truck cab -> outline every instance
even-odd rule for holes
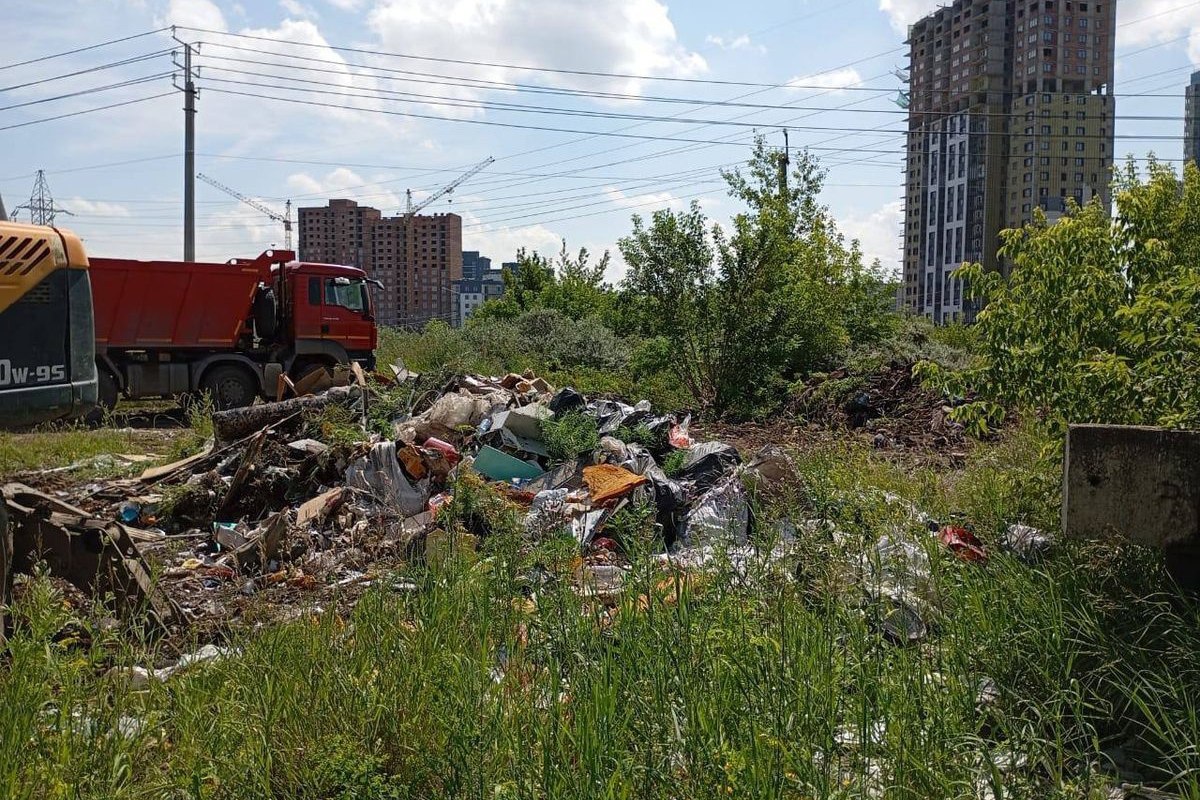
[[[356,361],[373,370],[377,334],[368,282],[361,269],[339,265],[312,263],[294,263],[286,266],[289,289],[287,293],[293,300],[293,311],[285,317],[293,324],[289,338],[295,343],[296,363],[290,364],[289,373],[298,377],[307,364],[320,360],[317,356],[327,356],[324,362],[343,363]]]
[[[69,231],[52,227],[0,221],[0,428],[19,428],[59,418],[74,417],[92,408],[97,400],[97,378],[94,360],[92,299],[89,277],[89,261],[79,237]]]

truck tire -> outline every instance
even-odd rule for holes
[[[220,365],[212,368],[205,373],[201,383],[201,391],[208,393],[212,399],[213,406],[218,410],[223,410],[251,405],[258,395],[258,387],[252,375],[242,367],[230,365]]]

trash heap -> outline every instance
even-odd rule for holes
[[[746,462],[736,448],[720,442],[692,442],[688,417],[655,413],[646,400],[633,405],[611,399],[589,399],[571,388],[556,389],[535,375],[459,376],[423,392],[420,376],[398,371],[395,384],[377,377],[290,400],[213,413],[215,440],[201,452],[130,479],[88,485],[50,495],[19,484],[5,486],[6,501],[23,503],[22,520],[61,540],[59,562],[70,582],[121,593],[131,581],[122,571],[135,571],[138,602],[151,598],[159,620],[168,629],[220,628],[232,619],[254,622],[285,618],[324,603],[352,605],[368,586],[396,575],[403,563],[422,558],[447,536],[458,490],[482,486],[522,520],[530,541],[550,536],[573,536],[582,557],[576,579],[582,592],[619,590],[631,543],[608,525],[625,508],[653,518],[656,537],[636,546],[654,548],[662,559],[690,567],[709,560],[715,552],[746,545],[755,523],[749,491],[795,473],[781,449],[768,447]],[[94,549],[98,531],[112,578],[98,588],[70,556],[71,548]],[[591,432],[580,452],[566,452],[552,441],[555,426],[569,423]],[[47,553],[32,544],[14,560],[18,567]],[[490,533],[483,518],[465,526],[476,540]],[[388,411],[386,398],[416,398],[398,412]]]
[[[922,385],[913,374],[914,361],[899,359],[890,361],[865,372],[855,372],[847,366],[812,377],[789,403],[789,413],[829,428],[862,431],[868,435],[876,449],[958,453],[967,446],[964,428],[949,417],[952,406],[943,395]]]

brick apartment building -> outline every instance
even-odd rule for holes
[[[381,218],[381,211],[367,206],[359,206],[355,201],[346,199],[333,199],[325,207],[304,207],[298,209],[298,253],[301,260],[313,262],[350,265],[366,269],[368,252],[367,243],[367,233],[373,224]]]
[[[377,320],[382,324],[418,327],[433,319],[453,320],[456,308],[452,287],[462,276],[462,218],[455,214],[415,215],[409,219],[402,217],[383,217],[379,210],[344,199],[332,199],[327,206],[298,209],[300,260],[358,265],[385,286],[374,293]]]
[[[1107,208],[1113,156],[1114,107],[1112,94],[1115,44],[1115,1],[1041,0],[957,0],[916,22],[909,30],[910,61],[902,305],[939,323],[973,319],[961,281],[949,275],[964,262],[980,261],[988,268],[1005,269],[997,256],[1000,230],[1029,222],[1038,206],[1052,219],[1062,214],[1070,197],[1083,204],[1098,195]]]

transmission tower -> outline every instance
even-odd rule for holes
[[[57,214],[73,215],[71,211],[56,206],[43,170],[39,169],[36,174],[35,183],[28,202],[13,208],[12,216],[15,221],[22,210],[28,211],[31,223],[38,225],[53,225]]]

